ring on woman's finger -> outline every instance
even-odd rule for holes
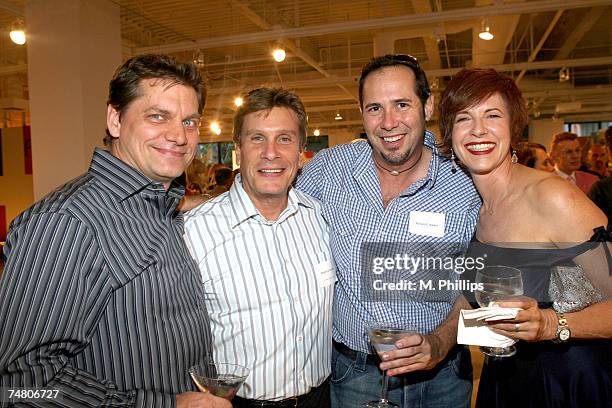
[[[515,323],[514,327],[514,331],[517,332],[519,332],[520,328],[520,324],[519,323]]]

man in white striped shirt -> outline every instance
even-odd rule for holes
[[[261,88],[250,92],[234,117],[234,140],[241,171],[230,190],[186,214],[186,240],[201,270],[207,308],[210,314],[214,343],[215,361],[244,365],[252,371],[233,402],[234,407],[329,407],[329,378],[331,367],[331,343],[332,299],[335,280],[335,267],[331,258],[328,227],[321,216],[320,205],[315,199],[291,187],[300,166],[301,155],[306,141],[306,116],[303,105],[296,95],[282,89]]]

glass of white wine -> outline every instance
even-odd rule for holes
[[[395,342],[405,336],[416,333],[403,327],[399,327],[392,324],[381,322],[372,322],[367,325],[368,333],[372,345],[377,353],[380,355],[388,351],[395,349]],[[385,370],[383,373],[381,392],[381,396],[379,400],[367,402],[363,408],[400,408],[397,404],[391,402],[387,399],[388,381],[388,377]]]
[[[250,371],[249,369],[241,365],[225,363],[217,363],[210,361],[205,361],[189,368],[188,372],[200,392],[209,392],[216,396],[224,398],[231,401],[248,376]]]
[[[521,271],[515,268],[507,266],[488,266],[476,272],[475,282],[483,289],[475,291],[475,297],[480,307],[489,307],[493,306],[498,302],[515,296],[519,296],[523,294],[523,284]],[[514,345],[506,347],[489,347],[481,346],[480,351],[489,356],[494,357],[508,357],[513,356],[516,352]]]

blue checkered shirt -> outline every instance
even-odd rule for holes
[[[387,209],[383,205],[379,181],[373,160],[371,146],[366,141],[340,145],[319,152],[303,170],[295,186],[321,200],[323,216],[330,225],[332,250],[337,269],[338,281],[335,288],[333,338],[355,350],[370,352],[366,326],[367,322],[376,321],[391,322],[426,333],[433,331],[448,315],[459,292],[452,292],[442,301],[426,301],[410,300],[399,302],[374,302],[364,298],[361,293],[362,270],[360,265],[361,247],[363,243],[380,242],[391,243],[448,243],[466,250],[476,228],[481,201],[469,176],[462,171],[452,172],[450,161],[440,156],[437,151],[433,134],[426,132],[425,145],[433,149],[433,154],[426,177],[414,183],[388,204]],[[411,211],[445,213],[444,237],[436,237],[417,235],[409,232],[408,228]]]

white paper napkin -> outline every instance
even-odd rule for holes
[[[473,345],[493,347],[508,347],[517,341],[506,336],[495,333],[489,328],[486,322],[493,321],[511,319],[515,318],[521,308],[484,307],[479,309],[469,310],[461,310],[458,325],[457,340],[457,344]]]

